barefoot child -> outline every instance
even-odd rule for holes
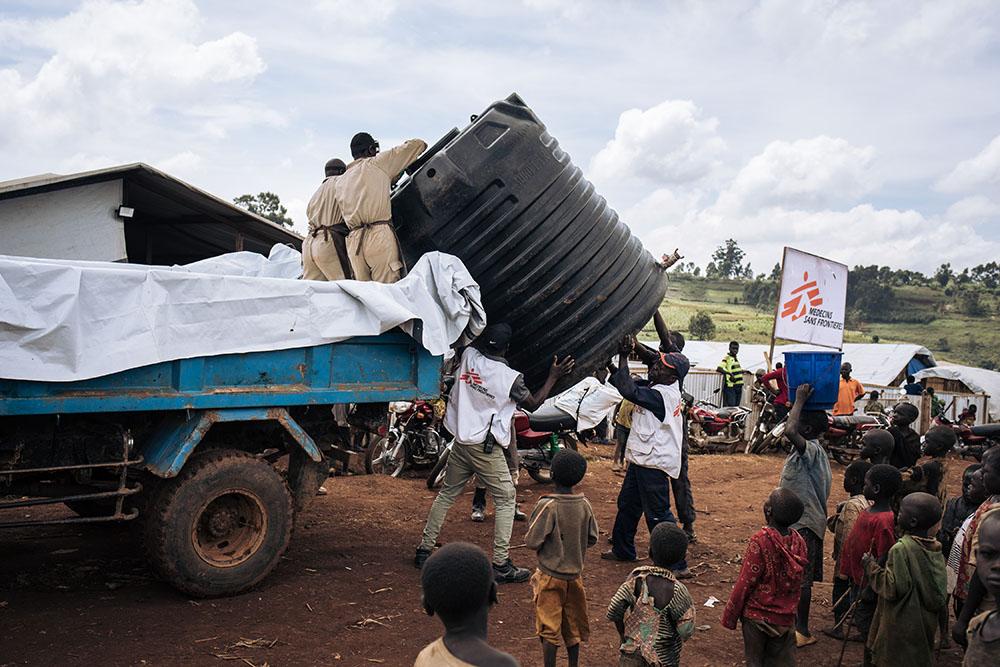
[[[885,566],[880,566],[872,555],[864,556],[864,566],[872,589],[879,599],[866,646],[865,664],[877,667],[904,665],[908,667],[930,667],[933,662],[934,643],[940,609],[945,607],[947,599],[945,565],[940,545],[929,533],[941,518],[941,505],[933,495],[916,491],[901,500],[898,523],[904,534],[888,552]]]
[[[885,557],[895,541],[895,516],[891,507],[891,501],[901,485],[902,478],[900,473],[893,465],[879,464],[872,467],[866,474],[863,494],[873,503],[869,509],[859,515],[841,550],[839,566],[840,573],[851,580],[851,600],[855,607],[852,624],[860,630],[862,640],[867,639],[877,600],[867,583],[862,562],[864,556],[869,553],[878,561]]]
[[[525,540],[527,547],[537,552],[538,566],[532,578],[535,609],[536,631],[542,643],[544,666],[555,667],[559,643],[565,643],[570,667],[578,666],[580,643],[588,640],[589,626],[585,591],[581,580],[585,550],[597,543],[598,527],[590,504],[583,494],[574,494],[573,489],[586,475],[587,461],[575,451],[564,449],[556,454],[551,463],[551,474],[555,486],[554,493],[543,496],[533,510]]]
[[[741,621],[747,667],[795,665],[795,639],[794,626],[804,569],[808,564],[808,554],[805,542],[799,533],[789,528],[802,516],[803,504],[793,492],[781,488],[773,490],[764,506],[764,514],[767,525],[751,537],[743,559],[739,575],[722,616],[721,623],[726,628],[735,629],[737,620]]]
[[[619,667],[674,667],[680,665],[681,645],[694,634],[695,626],[695,610],[688,590],[675,576],[670,567],[685,558],[688,540],[682,529],[671,523],[659,523],[650,534],[649,555],[654,565],[635,568],[611,600],[606,616],[615,623],[621,639]]]
[[[826,411],[804,410],[805,403],[812,394],[812,389],[807,383],[797,388],[794,404],[787,419],[785,434],[794,447],[786,459],[781,473],[779,486],[793,492],[802,502],[804,510],[800,519],[791,525],[802,537],[806,543],[809,560],[802,579],[800,597],[795,621],[796,631],[796,646],[801,647],[816,643],[809,630],[809,618],[813,582],[823,580],[823,537],[826,531],[827,503],[832,483],[832,474],[826,450],[819,444],[818,439],[826,429],[828,424]]]
[[[488,615],[490,607],[497,602],[497,593],[491,561],[482,550],[472,544],[458,542],[445,545],[427,559],[422,568],[421,577],[423,607],[428,615],[437,615],[445,627],[445,635],[421,650],[413,667],[518,667],[519,663],[511,656],[492,648],[487,642]]]
[[[845,469],[843,488],[850,495],[849,499],[838,504],[836,513],[828,519],[827,527],[834,535],[833,552],[832,556],[835,564],[835,573],[833,583],[832,600],[835,624],[833,628],[825,631],[826,634],[840,640],[847,629],[842,626],[842,621],[850,605],[850,579],[840,572],[839,561],[844,542],[851,531],[859,515],[871,507],[872,502],[864,496],[865,477],[872,464],[862,460],[856,460]]]
[[[983,519],[980,529],[980,537],[977,549],[976,576],[997,603],[996,608],[978,615],[970,621],[967,634],[968,646],[963,663],[963,667],[986,667],[1000,664],[1000,513],[992,513]]]

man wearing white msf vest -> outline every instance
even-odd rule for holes
[[[689,369],[689,362],[683,354],[676,352],[659,352],[655,361],[649,365],[648,382],[632,380],[628,366],[628,355],[634,344],[634,339],[625,338],[620,349],[619,368],[609,365],[612,375],[610,381],[624,398],[635,404],[625,458],[630,463],[617,500],[617,513],[612,534],[612,549],[602,554],[601,559],[630,562],[637,560],[634,538],[639,520],[644,514],[649,532],[660,522],[678,523],[670,510],[670,480],[679,478],[682,460],[682,446],[684,435],[683,402],[679,386]],[[670,566],[679,578],[691,576],[685,560]]]
[[[510,326],[504,323],[488,325],[475,343],[464,351],[449,397],[443,425],[455,436],[442,489],[432,505],[414,563],[419,569],[431,554],[448,511],[474,474],[486,484],[494,499],[495,515],[493,566],[495,580],[499,583],[522,582],[530,578],[530,570],[514,566],[509,556],[509,546],[515,512],[515,488],[502,449],[516,445],[512,436],[512,418],[517,407],[530,411],[536,410],[544,401],[559,378],[571,372],[574,366],[573,358],[554,359],[546,382],[534,395],[528,389],[521,374],[509,367],[504,357],[512,334]]]

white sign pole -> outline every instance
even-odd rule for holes
[[[842,350],[846,308],[846,294],[848,269],[846,265],[786,246],[783,257],[781,282],[772,334],[772,355],[775,337],[787,340]]]

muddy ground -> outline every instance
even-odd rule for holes
[[[418,475],[404,480],[361,476],[332,479],[304,518],[281,565],[257,590],[231,599],[190,600],[158,581],[145,565],[132,530],[121,526],[68,527],[0,533],[0,665],[255,665],[410,666],[418,650],[440,634],[440,625],[420,610],[418,573],[410,563],[432,496]],[[688,560],[698,576],[688,584],[697,605],[699,632],[684,646],[683,665],[742,665],[741,635],[720,627],[719,619],[748,536],[762,524],[760,504],[777,481],[782,462],[780,457],[696,456],[691,458],[691,474],[699,517],[696,527],[699,542],[691,547]],[[607,603],[630,568],[597,558],[614,518],[616,495],[621,479],[611,471],[605,447],[584,448],[593,461],[582,489],[595,507],[603,541],[589,553],[585,575],[593,635],[581,654],[583,665],[617,665],[617,638],[613,626],[602,618]],[[502,586],[500,604],[491,615],[490,642],[517,657],[524,666],[541,664],[538,640],[534,638],[529,584]],[[831,623],[829,582],[815,588],[812,625],[820,643],[798,651],[799,664],[836,666],[841,646],[817,631]],[[490,550],[493,523],[475,524],[468,520],[469,495],[451,512],[441,540],[467,540]],[[546,490],[524,476],[518,492],[527,511]],[[842,498],[842,467],[833,463],[835,492],[829,507]],[[532,567],[535,555],[522,547],[513,549],[514,562]],[[844,665],[861,664],[860,644],[848,644]],[[938,664],[960,665],[959,651],[943,651]],[[963,462],[952,467],[951,489],[957,491]],[[524,523],[517,523],[512,544],[523,545]],[[834,571],[829,555],[833,540],[826,539],[827,575]],[[713,609],[702,605],[711,595],[723,601]],[[643,552],[647,537],[642,526],[638,541]]]

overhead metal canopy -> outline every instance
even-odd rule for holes
[[[68,175],[47,174],[0,183],[0,200],[52,192],[94,183],[122,180],[122,205],[135,209],[133,217],[124,219],[126,250],[129,262],[148,264],[184,264],[235,250],[246,250],[267,254],[274,244],[281,243],[301,248],[301,237],[287,229],[143,163],[135,163]]]

